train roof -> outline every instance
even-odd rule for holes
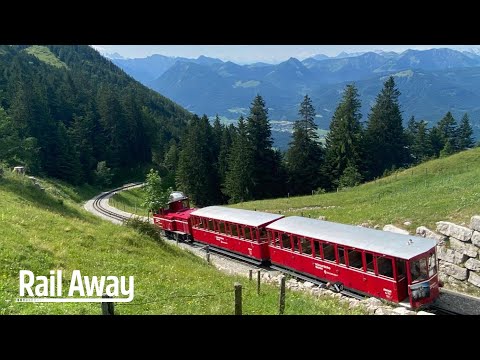
[[[431,249],[436,246],[436,241],[431,239],[366,228],[358,226],[348,225],[313,219],[295,216],[291,216],[279,220],[267,226],[267,229],[282,231],[302,236],[333,242],[338,244],[373,252],[396,257],[408,260]]]
[[[199,209],[191,213],[191,215],[205,217],[213,219],[242,224],[255,227],[258,227],[267,223],[283,218],[285,216],[281,215],[240,209],[218,206],[211,206]]]

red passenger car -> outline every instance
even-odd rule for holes
[[[417,308],[423,304],[432,302],[439,294],[436,254],[436,242],[429,239],[354,226],[293,216],[278,220],[267,226],[270,258],[272,264],[327,281],[342,283],[345,287],[360,293],[368,294],[394,302],[409,304],[413,308]]]
[[[217,206],[211,206],[196,210],[191,213],[192,231],[193,238],[197,241],[228,250],[234,253],[261,261],[268,261],[269,258],[267,234],[264,226],[284,217],[281,215]]]

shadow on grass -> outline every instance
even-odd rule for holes
[[[36,207],[46,210],[54,212],[67,217],[83,219],[84,217],[80,211],[65,205],[62,199],[57,198],[35,186],[31,182],[26,179],[18,179],[2,178],[0,181],[0,186],[4,189],[31,203]]]

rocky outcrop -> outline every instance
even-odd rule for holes
[[[403,229],[397,227],[391,224],[390,224],[383,226],[383,231],[387,231],[397,233],[408,235],[409,235],[409,232]]]
[[[473,230],[463,226],[457,225],[450,222],[440,221],[436,223],[437,225],[437,232],[442,234],[465,242],[470,240],[473,234]]]
[[[438,245],[439,244],[442,245],[447,238],[447,236],[439,234],[438,234],[424,226],[421,226],[416,229],[416,234],[419,236],[432,239],[436,241]]]

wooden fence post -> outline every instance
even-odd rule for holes
[[[252,271],[250,268],[249,273],[249,280],[252,281]]]
[[[114,315],[114,303],[112,302],[103,302],[101,303],[102,315]],[[106,295],[108,294],[104,294],[103,293],[102,298],[111,298],[113,297]]]
[[[260,291],[261,277],[261,271],[260,268],[257,272],[257,295],[260,295]]]
[[[207,244],[206,249],[206,259],[207,263],[210,263],[210,258],[209,247]]]
[[[235,292],[235,315],[242,315],[242,286],[240,283],[236,283],[234,284]]]
[[[281,277],[280,289],[279,306],[279,313],[280,315],[284,314],[285,306],[285,277],[283,274]]]

